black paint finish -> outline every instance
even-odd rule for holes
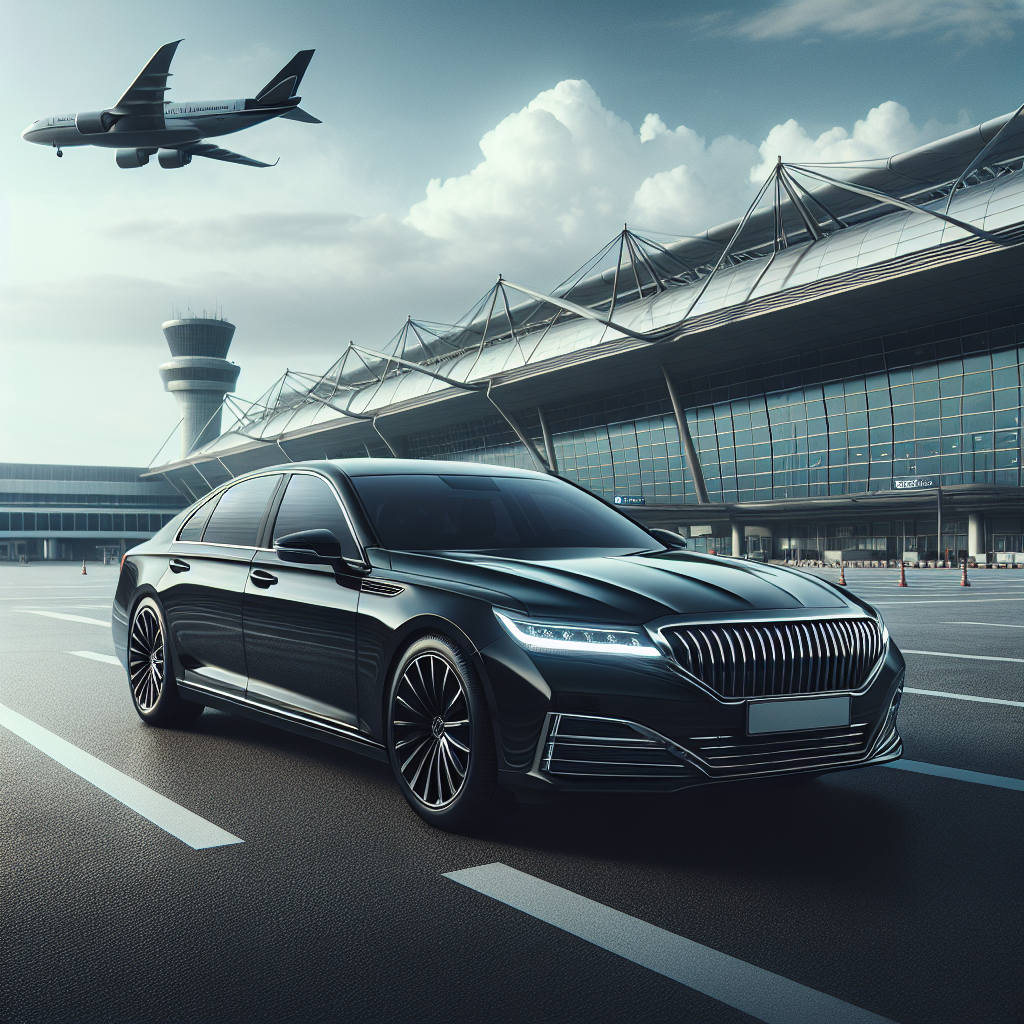
[[[361,459],[272,467],[226,486],[266,495],[266,509],[242,501],[248,521],[261,520],[256,542],[266,547],[232,547],[174,540],[188,513],[126,556],[113,612],[114,642],[123,658],[124,627],[134,603],[147,593],[159,598],[167,613],[184,695],[380,755],[385,738],[384,697],[397,661],[415,639],[439,633],[459,646],[479,674],[488,702],[502,783],[534,792],[679,789],[751,773],[684,766],[669,779],[562,778],[541,768],[542,736],[558,714],[629,720],[657,733],[669,744],[658,757],[687,757],[681,748],[717,757],[716,739],[735,746],[760,774],[801,770],[800,745],[822,748],[824,733],[747,738],[745,701],[718,699],[677,663],[666,645],[650,658],[600,652],[540,653],[526,649],[505,632],[494,613],[567,623],[632,629],[656,639],[658,626],[726,619],[735,622],[859,616],[878,621],[870,606],[821,579],[783,568],[670,549],[633,524],[618,536],[638,537],[641,548],[557,547],[432,551],[385,549],[360,498],[360,477],[393,476],[389,501],[400,490],[403,477],[436,474],[457,495],[500,478],[502,495],[516,490],[507,481],[537,474],[470,464]],[[902,687],[903,658],[891,642],[885,658],[850,702],[864,763],[894,759],[901,753],[891,708]],[[270,547],[284,493],[288,531],[323,528],[328,511],[335,531],[351,525],[347,557],[333,566],[286,563]],[[545,479],[544,488],[570,489],[566,507],[595,502],[595,522],[620,513],[568,482]],[[392,543],[400,536],[401,515],[389,519]],[[785,764],[773,762],[773,751],[786,748]],[[189,565],[186,571],[170,571],[172,558]],[[460,521],[455,536],[477,536]],[[314,495],[306,519],[301,494]]]

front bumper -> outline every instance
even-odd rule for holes
[[[850,725],[748,736],[745,701],[724,702],[680,685],[677,677],[669,689],[654,664],[644,665],[642,675],[618,672],[615,686],[600,687],[601,673],[588,672],[581,687],[579,666],[559,670],[548,660],[543,669],[553,691],[542,721],[534,729],[530,763],[500,771],[503,784],[513,789],[553,793],[667,792],[731,781],[826,773],[896,760],[903,754],[896,720],[905,676],[905,664],[897,648],[891,642],[867,686],[851,696]]]

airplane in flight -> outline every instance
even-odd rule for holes
[[[101,110],[43,118],[32,123],[20,133],[26,141],[55,148],[58,157],[63,157],[63,147],[94,146],[116,150],[116,164],[122,168],[143,167],[155,153],[162,168],[184,167],[196,156],[256,167],[274,167],[202,140],[237,132],[277,117],[318,124],[322,122],[298,107],[301,99],[296,93],[315,50],[300,50],[254,98],[177,103],[164,99],[171,62],[181,39],[161,46],[114,106]]]

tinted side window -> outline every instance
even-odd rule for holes
[[[231,487],[223,494],[210,520],[202,539],[205,542],[250,547],[256,547],[259,528],[268,500],[280,479],[280,475],[270,475],[242,482]]]
[[[180,541],[199,541],[207,523],[220,495],[206,501],[195,511],[182,530],[179,536]]]
[[[336,496],[328,484],[317,476],[297,475],[291,478],[279,510],[273,533],[274,541],[293,533],[316,529],[330,530],[340,542],[343,557],[356,560],[361,557]]]

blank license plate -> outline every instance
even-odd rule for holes
[[[748,735],[844,727],[850,725],[850,696],[837,696],[833,697],[797,700],[773,700],[748,704]]]

